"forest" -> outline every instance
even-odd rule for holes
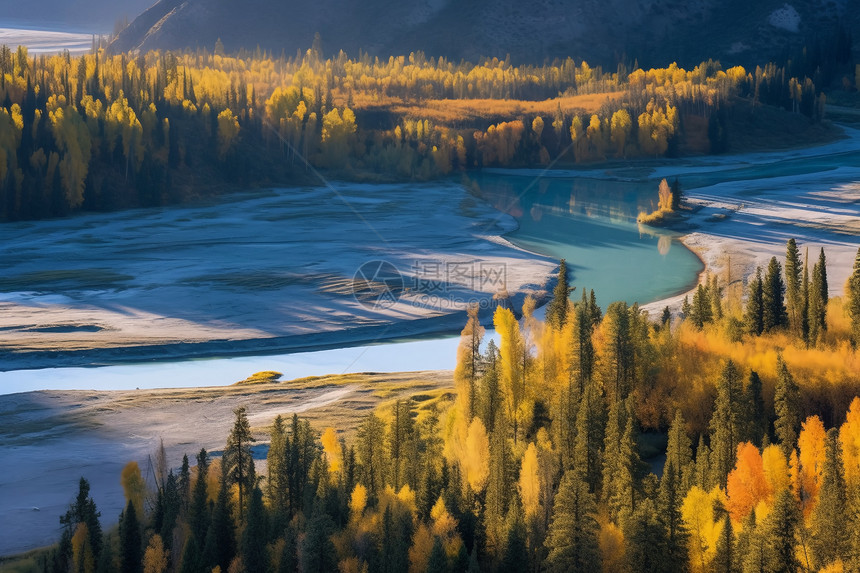
[[[802,134],[820,133],[826,98],[820,89],[841,79],[850,90],[855,72],[849,51],[821,51],[781,65],[769,64],[748,70],[707,61],[689,71],[674,65],[646,71],[633,62],[609,71],[570,59],[539,65],[512,66],[508,60],[490,59],[474,64],[431,58],[419,53],[382,60],[361,54],[353,60],[342,52],[325,60],[317,47],[290,58],[257,51],[226,55],[218,44],[214,51],[107,54],[102,47],[83,55],[29,55],[26,48],[0,47],[0,220],[15,220],[62,216],[73,212],[171,204],[222,191],[262,185],[318,183],[315,168],[353,179],[427,179],[474,167],[543,165],[723,152],[732,147],[732,128],[760,123],[776,134],[783,125],[796,124]],[[765,110],[784,109],[776,119]]]
[[[473,307],[462,332],[450,398],[427,405],[416,396],[372,411],[355,430],[313,427],[298,417],[276,418],[268,433],[267,475],[258,475],[251,448],[256,439],[244,407],[235,409],[235,422],[220,457],[200,450],[194,464],[186,454],[178,471],[170,470],[162,447],[146,479],[136,461],[128,463],[120,477],[128,502],[117,527],[104,533],[86,479],[64,517],[60,544],[39,556],[39,571],[214,572],[338,571],[343,572],[551,571],[582,572],[734,572],[857,571],[860,561],[860,250],[842,297],[829,298],[826,255],[822,249],[813,264],[792,238],[782,261],[776,258],[745,281],[715,275],[702,282],[679,316],[651,317],[621,301],[599,309],[593,291],[573,297],[564,260],[543,322],[534,316],[534,300],[527,300],[518,319],[512,309],[499,305],[492,320],[501,342],[483,344],[484,330]]]

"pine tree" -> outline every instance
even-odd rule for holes
[[[191,488],[190,467],[188,455],[184,453],[178,480],[178,486],[182,504],[183,513],[187,512],[191,502]]]
[[[606,418],[605,402],[600,394],[596,384],[589,384],[581,401],[576,418],[576,432],[572,462],[572,467],[588,485],[590,493],[596,493],[600,486],[602,471],[602,451],[605,438]]]
[[[208,567],[220,566],[221,571],[227,571],[236,553],[236,539],[231,507],[229,487],[226,472],[226,468],[222,463],[222,470],[221,481],[216,503],[213,510],[211,522],[207,533],[203,553],[203,559]]]
[[[818,500],[813,510],[812,519],[812,538],[811,545],[815,563],[818,568],[822,568],[839,559],[847,560],[847,537],[848,525],[846,517],[846,486],[843,474],[843,466],[838,431],[833,427],[827,432],[826,454]]]
[[[769,424],[766,416],[765,407],[762,391],[762,384],[759,375],[754,371],[750,371],[750,373],[745,393],[745,402],[749,410],[747,417],[749,424],[749,436],[752,441],[757,447],[761,447],[764,438],[767,434]]]
[[[515,497],[512,501],[507,520],[507,537],[505,545],[505,549],[501,563],[501,571],[525,571],[529,570],[529,552],[527,542],[527,536],[526,525],[523,519],[523,512],[517,499]]]
[[[123,573],[141,573],[142,569],[142,542],[140,526],[133,503],[130,499],[125,510],[121,516],[120,521],[120,571]]]
[[[694,483],[694,467],[692,455],[692,443],[686,431],[686,423],[679,408],[669,428],[666,458],[666,464],[664,468],[664,476],[668,466],[676,475],[675,480],[681,497],[683,497]]]
[[[764,332],[764,299],[762,273],[761,268],[758,267],[754,278],[749,283],[748,288],[749,292],[745,312],[745,321],[746,331],[750,334],[757,336]]]
[[[414,527],[411,514],[406,510],[389,505],[383,515],[382,543],[380,560],[381,564],[381,573],[396,573],[407,570],[409,566],[408,552]]]
[[[227,466],[228,484],[238,484],[239,517],[244,520],[244,503],[245,495],[255,486],[256,478],[250,444],[256,440],[252,436],[245,406],[241,406],[233,410],[236,418],[233,427],[229,435],[222,462]]]
[[[809,296],[809,316],[810,342],[816,343],[821,333],[825,332],[827,328],[826,316],[829,297],[826,264],[825,249],[821,248],[818,262],[814,265],[812,273],[812,281]]]
[[[634,367],[634,351],[632,341],[632,333],[629,308],[625,302],[614,302],[609,305],[604,322],[604,328],[606,344],[603,360],[605,366],[604,381],[604,386],[610,397],[611,402],[623,401],[633,389]]]
[[[427,565],[426,569],[426,573],[448,573],[448,560],[440,536],[434,536],[434,540]]]
[[[384,486],[384,477],[386,473],[386,463],[384,442],[381,438],[385,435],[385,423],[372,412],[359,428],[357,434],[358,447],[357,451],[360,470],[361,482],[367,489],[370,496],[375,499]]]
[[[658,512],[652,500],[646,499],[624,523],[624,535],[627,548],[625,555],[629,570],[639,573],[683,573],[688,570],[689,564],[687,556],[682,552],[670,548],[668,535],[665,527],[658,518]]]
[[[79,489],[75,501],[60,519],[60,523],[65,526],[63,536],[64,543],[69,543],[78,523],[84,523],[87,528],[88,537],[94,560],[98,561],[103,547],[102,530],[99,520],[100,514],[93,499],[90,495],[90,483],[82,476],[79,481]],[[61,551],[65,555],[65,551]]]
[[[155,526],[156,531],[160,533],[165,548],[168,550],[172,549],[173,531],[182,507],[182,500],[177,479],[172,470],[170,470],[163,488],[159,493],[158,502],[158,506],[160,517],[160,522],[157,522]]]
[[[738,558],[736,554],[733,528],[728,513],[723,515],[722,524],[722,528],[719,536],[717,540],[714,557],[711,563],[713,573],[736,573],[740,570],[737,566]]]
[[[700,434],[698,444],[696,449],[695,466],[695,485],[705,491],[709,491],[713,487],[711,465],[711,454],[709,446],[705,443],[704,434]]]
[[[610,410],[606,433],[602,497],[608,504],[610,517],[620,523],[635,510],[637,505],[639,480],[643,471],[643,463],[640,459],[636,439],[636,423],[631,398],[616,405]]]
[[[559,268],[556,285],[553,292],[553,298],[547,306],[546,313],[546,323],[559,331],[566,325],[569,303],[569,296],[573,290],[570,286],[568,271],[565,259],[560,259]]]
[[[278,573],[293,573],[297,571],[299,566],[297,547],[298,542],[296,532],[292,525],[288,524],[285,529],[284,538],[284,543],[279,562]]]
[[[762,315],[763,328],[765,332],[785,326],[788,319],[784,302],[785,285],[782,276],[782,266],[775,257],[772,256],[763,282],[762,293],[763,310]]]
[[[801,324],[803,315],[802,300],[802,274],[803,266],[800,260],[800,254],[795,239],[792,238],[787,241],[787,248],[785,266],[785,297],[786,309],[790,328],[793,334],[797,337],[801,337]]]
[[[852,273],[848,280],[846,287],[846,310],[851,322],[851,329],[852,343],[855,347],[860,346],[860,248],[858,251]]]
[[[666,533],[666,559],[673,563],[688,563],[688,557],[687,546],[689,535],[684,525],[681,513],[681,506],[684,495],[681,489],[681,484],[679,479],[680,473],[674,466],[674,462],[667,457],[663,475],[660,480],[657,501],[658,518]]]
[[[787,459],[795,447],[800,424],[799,401],[799,389],[784,361],[780,355],[777,359],[777,380],[775,389],[774,408],[777,416],[774,426],[776,436]]]
[[[255,487],[251,493],[247,514],[246,524],[242,537],[242,560],[246,573],[266,573],[268,569],[268,552],[266,547],[268,539],[267,532],[267,517],[262,497],[262,493],[259,487]]]
[[[337,559],[335,549],[330,538],[335,528],[334,524],[329,516],[325,514],[317,513],[308,522],[305,536],[302,542],[301,553],[301,572],[306,573],[326,573],[337,570]]]
[[[467,311],[468,320],[461,334],[461,338],[457,354],[457,362],[454,375],[456,385],[460,394],[466,396],[467,411],[465,413],[469,422],[477,413],[478,390],[477,386],[482,370],[480,347],[485,330],[480,324],[477,305],[470,305]]]
[[[726,477],[735,465],[735,459],[736,445],[743,436],[742,428],[744,404],[742,400],[743,391],[740,373],[733,362],[729,359],[724,368],[717,386],[717,396],[714,407],[714,411],[710,424],[711,438],[710,442],[711,452],[711,470],[713,474],[712,482],[724,487],[726,486]]]
[[[596,508],[594,500],[588,489],[587,485],[576,472],[568,470],[564,474],[554,501],[551,523],[547,534],[546,545],[549,552],[546,562],[548,571],[571,572],[585,572],[600,571],[600,554],[598,546],[598,525],[595,518]]]
[[[682,201],[682,191],[680,183],[678,178],[676,177],[673,181],[671,185],[671,211],[677,211],[680,209]]]
[[[273,423],[270,444],[267,456],[268,475],[266,480],[267,496],[273,511],[276,523],[282,526],[288,520],[289,494],[289,480],[287,468],[287,462],[289,442],[284,421],[281,415],[277,415]]]
[[[810,291],[811,289],[809,271],[808,248],[805,254],[805,259],[803,267],[803,276],[801,286],[800,332],[800,337],[808,349],[810,343],[810,322],[809,318],[810,298]]]
[[[776,495],[773,507],[765,522],[765,566],[767,571],[782,572],[794,572],[799,570],[800,566],[796,550],[796,538],[798,527],[802,527],[800,512],[793,496],[789,490],[785,489]]]
[[[210,518],[207,500],[208,496],[207,487],[207,477],[209,464],[208,455],[205,449],[201,449],[197,457],[197,478],[194,485],[190,506],[188,512],[188,522],[190,526],[192,535],[196,541],[196,556],[199,560],[202,549],[205,542],[205,538],[209,525]]]
[[[190,535],[187,540],[182,555],[181,562],[180,573],[201,573],[205,571],[205,565],[202,558],[202,553],[194,536]]]
[[[697,329],[701,330],[705,324],[711,322],[713,317],[712,312],[712,307],[708,289],[703,285],[699,284],[693,297],[691,312],[689,318],[691,322]]]

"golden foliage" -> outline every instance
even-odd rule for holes
[[[353,490],[351,495],[349,504],[350,512],[350,518],[357,521],[362,516],[367,504],[368,497],[366,488],[361,484],[357,484]]]
[[[467,482],[473,491],[481,493],[486,485],[489,474],[489,438],[483,423],[480,418],[475,417],[469,426],[462,458],[460,460]]]
[[[799,453],[798,457],[800,469],[799,481],[801,490],[801,506],[805,518],[809,516],[817,500],[823,474],[825,459],[825,444],[826,434],[823,423],[817,416],[811,416],[804,421],[798,439],[798,445]]]
[[[124,466],[121,473],[121,483],[126,501],[127,502],[131,501],[134,506],[138,519],[142,519],[144,515],[143,499],[146,493],[146,485],[143,479],[138,463],[135,461],[131,461]]]
[[[709,569],[709,565],[716,552],[717,541],[722,531],[723,521],[715,516],[714,507],[714,501],[720,498],[720,493],[717,488],[709,494],[697,486],[693,486],[684,498],[681,509],[682,518],[690,536],[689,540],[690,562],[693,572],[698,573],[706,573]]]
[[[528,445],[522,459],[518,489],[526,517],[532,517],[537,515],[540,509],[540,492],[541,488],[537,448],[533,442]]]
[[[156,533],[151,537],[148,545],[145,551],[143,562],[143,573],[163,573],[167,570],[169,553],[164,548],[162,539],[160,535]]]
[[[329,471],[334,474],[340,471],[342,460],[342,447],[334,428],[328,426],[321,436],[321,442],[328,466]]]
[[[860,397],[854,397],[851,403],[845,421],[840,428],[839,438],[846,481],[850,486],[856,486],[860,484]]]

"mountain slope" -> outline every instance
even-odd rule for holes
[[[319,0],[313,3],[267,0],[161,0],[137,19],[112,44],[113,51],[213,47],[220,37],[227,50],[261,48],[290,55],[310,47],[316,32],[321,35],[326,55],[342,49],[353,55],[362,50],[381,57],[421,50],[430,55],[441,55],[453,59],[511,55],[514,60],[540,62],[546,58],[569,57],[610,65],[624,55],[646,64],[676,60],[687,66],[712,56],[738,62],[757,61],[773,57],[812,38],[827,36],[840,24],[851,27],[860,21],[860,0],[796,0],[790,5],[781,0],[549,0],[469,0],[368,0],[360,3],[343,0]]]

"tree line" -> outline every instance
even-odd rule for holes
[[[205,51],[107,55],[101,48],[87,55],[30,55],[23,46],[14,51],[0,46],[0,217],[7,220],[59,216],[82,209],[101,210],[175,203],[214,188],[309,181],[308,167],[424,179],[483,165],[546,165],[551,158],[577,162],[641,156],[648,157],[677,154],[680,140],[706,129],[713,153],[728,146],[727,117],[737,102],[773,105],[820,120],[825,100],[809,77],[791,77],[785,68],[771,64],[748,71],[739,66],[723,70],[719,62],[707,61],[689,71],[674,64],[660,69],[619,68],[611,74],[570,59],[540,66],[517,66],[495,59],[475,64],[455,63],[418,54],[384,60],[339,55],[325,60],[314,50],[290,59],[257,52],[230,56]],[[436,98],[542,101],[560,98],[552,113],[493,112],[493,104],[481,118],[459,116],[437,123],[416,116],[403,102],[421,103]],[[605,94],[605,102],[590,113],[562,96]]]
[[[501,342],[482,344],[485,332],[473,307],[461,336],[451,401],[423,410],[412,397],[367,415],[349,441],[333,427],[320,432],[294,414],[289,421],[278,415],[270,429],[265,477],[257,474],[251,447],[254,440],[244,407],[235,409],[235,421],[221,459],[201,449],[193,466],[186,455],[177,473],[167,468],[163,449],[157,454],[153,480],[146,481],[133,461],[120,476],[128,500],[117,530],[104,534],[85,479],[64,517],[61,543],[41,562],[45,571],[211,572],[328,571],[522,571],[689,572],[851,571],[860,566],[860,394],[857,364],[860,336],[860,251],[843,297],[823,301],[828,311],[816,337],[802,327],[822,316],[807,309],[807,294],[823,284],[799,279],[800,298],[791,292],[800,267],[792,240],[780,278],[755,276],[748,281],[749,299],[761,288],[774,308],[760,331],[757,315],[738,328],[732,321],[759,312],[738,309],[714,279],[701,287],[686,316],[651,321],[637,306],[618,301],[600,310],[591,291],[574,298],[564,260],[544,322],[534,318],[534,300],[527,301],[518,319],[509,308],[497,307],[492,321]],[[819,401],[816,372],[846,391],[837,404]],[[659,430],[665,433],[663,466],[642,459]],[[812,274],[826,278],[826,260],[821,256]],[[692,402],[677,395],[682,385],[695,394]],[[708,333],[722,341],[703,350]]]

